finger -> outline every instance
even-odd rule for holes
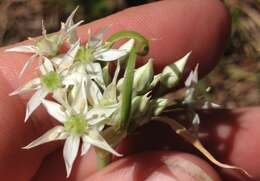
[[[203,180],[207,181],[209,180],[216,181],[220,180],[219,176],[216,173],[206,162],[196,157],[189,154],[181,153],[176,153],[161,151],[150,151],[137,154],[132,156],[128,156],[113,163],[101,171],[97,172],[88,173],[88,166],[90,160],[81,160],[81,166],[77,165],[77,171],[74,170],[69,180],[73,181],[92,180],[104,180],[105,177],[107,181],[111,180],[152,180],[190,180],[190,181]],[[48,158],[49,161],[45,163],[40,172],[34,179],[34,181],[55,180],[66,180],[66,174],[64,170],[64,164],[61,164],[62,160],[60,158],[60,153],[55,154]],[[57,160],[59,161],[57,165]]]
[[[260,152],[260,144],[257,138],[259,138],[260,134],[259,130],[260,124],[258,120],[260,119],[260,108],[246,108],[234,110],[213,110],[205,112],[206,111],[200,113],[201,122],[200,133],[204,135],[201,139],[204,145],[215,158],[224,163],[238,166],[249,172],[255,180],[260,180],[260,175],[259,170],[260,162],[257,156]],[[127,155],[146,150],[156,150],[161,149],[183,151],[196,154],[205,159],[198,151],[176,134],[174,132],[170,127],[156,122],[152,122],[138,129],[135,134],[129,136],[119,147],[119,152]],[[222,177],[228,180],[239,180],[243,181],[249,178],[239,172],[226,169],[220,170]],[[175,118],[179,115],[169,115]]]
[[[68,178],[66,178],[66,170],[64,161],[63,156],[63,148],[61,148],[56,151],[50,154],[45,158],[37,172],[34,176],[33,180],[35,181],[56,180],[62,181],[63,180],[68,180]],[[74,181],[81,181],[93,173],[96,172],[96,163],[95,152],[93,148],[91,148],[89,152],[85,155],[77,158],[73,166],[73,167],[69,180]]]
[[[206,1],[179,1],[163,1],[152,4],[130,9],[96,22],[84,26],[79,30],[80,36],[88,28],[98,28],[113,23],[115,24],[111,31],[130,29],[138,31],[151,38],[163,37],[163,39],[152,42],[151,52],[151,56],[159,59],[158,64],[160,66],[181,56],[192,49],[194,51],[193,56],[193,60],[202,60],[203,67],[208,67],[205,61],[210,61],[213,65],[222,49],[222,45],[228,33],[228,23],[226,11],[220,2],[214,0]],[[2,73],[1,80],[7,79],[7,82],[2,84],[4,91],[1,92],[4,99],[2,103],[2,112],[10,112],[4,119],[1,114],[1,123],[4,124],[5,132],[29,133],[25,139],[24,134],[19,134],[20,140],[12,135],[7,136],[1,132],[0,135],[1,140],[13,140],[13,144],[4,144],[3,147],[8,147],[7,150],[11,150],[13,145],[24,145],[28,143],[29,137],[32,141],[39,133],[39,130],[43,130],[50,126],[45,113],[39,111],[34,116],[35,123],[26,126],[16,123],[23,118],[23,113],[19,112],[14,118],[11,111],[14,106],[23,107],[22,103],[16,103],[12,98],[7,98],[7,94],[10,90],[23,82],[17,79],[18,73],[28,56],[20,54],[11,54],[3,52],[0,55],[1,71]],[[189,22],[198,22],[194,25],[197,31],[190,31],[191,26]],[[34,74],[27,74],[24,80],[32,78]],[[166,11],[168,16],[171,21],[162,16]],[[14,150],[18,153],[21,150],[16,146]],[[46,154],[39,155],[39,161]],[[201,11],[201,8],[205,8],[205,11]],[[31,131],[37,129],[36,133]],[[144,12],[141,17],[140,12]],[[15,163],[15,158],[11,160]],[[142,24],[147,25],[142,27]],[[204,31],[207,27],[207,32]],[[193,33],[193,36],[188,34]],[[163,53],[156,53],[158,52],[165,52]],[[7,152],[3,151],[1,154]],[[207,51],[205,48],[207,45]],[[49,149],[51,152],[53,149]]]
[[[202,119],[203,127],[203,131],[208,135],[204,141],[204,144],[208,146],[209,150],[218,158],[227,163],[233,164],[238,166],[246,170],[253,176],[256,181],[260,179],[259,167],[260,169],[260,161],[258,157],[260,153],[260,143],[258,139],[260,136],[260,130],[259,132],[260,124],[259,120],[260,118],[260,110],[259,106],[254,108],[246,108],[234,110],[226,110],[212,111],[201,115]],[[236,172],[230,172],[226,170],[223,170],[223,174],[231,180],[247,180],[248,178],[242,176]]]
[[[113,163],[104,169],[90,176],[85,178],[84,181],[93,180],[97,181],[106,179],[107,180],[115,181],[120,180],[130,181],[133,180],[145,180],[149,181],[158,180],[165,180],[163,181],[172,180],[182,180],[197,181],[201,180],[210,181],[219,181],[220,179],[214,170],[205,162],[191,155],[183,153],[175,153],[167,152],[155,151],[153,152],[145,152],[141,153],[121,159]]]
[[[0,94],[0,144],[0,180],[29,180],[39,167],[45,154],[49,153],[49,149],[53,149],[53,145],[49,143],[48,149],[43,147],[28,151],[20,149],[27,143],[30,142],[33,137],[38,136],[44,130],[48,129],[52,124],[46,124],[49,120],[43,120],[47,122],[37,122],[37,123],[32,120],[25,125],[24,124],[22,116],[24,111],[24,107],[22,101],[14,97],[8,97],[8,90],[10,90],[10,85],[3,79],[1,79]]]

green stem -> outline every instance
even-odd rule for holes
[[[111,47],[115,42],[119,42],[118,41],[126,38],[133,39],[137,42],[138,42],[138,45],[136,45],[136,49],[138,50],[138,55],[143,56],[147,55],[149,51],[149,42],[145,37],[138,33],[133,31],[120,31],[122,32],[117,32],[110,36],[107,41],[108,43],[109,41]]]
[[[102,149],[95,147],[96,159],[97,169],[100,170],[108,165],[112,162],[112,154]]]

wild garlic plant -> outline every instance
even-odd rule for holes
[[[131,31],[123,31],[112,34],[108,39],[104,40],[104,36],[110,26],[102,29],[93,35],[88,31],[88,41],[82,45],[76,33],[76,29],[82,22],[73,23],[73,18],[77,9],[75,9],[65,23],[61,24],[60,32],[48,35],[43,25],[41,38],[33,39],[32,45],[15,47],[7,50],[9,52],[27,53],[31,55],[20,73],[20,77],[34,60],[39,62],[37,69],[40,75],[30,81],[10,94],[15,95],[35,91],[33,95],[28,102],[26,107],[25,122],[29,119],[32,113],[41,105],[47,110],[48,114],[56,120],[58,124],[22,149],[29,149],[45,143],[57,140],[65,140],[63,152],[67,174],[69,176],[80,148],[81,155],[87,154],[91,146],[95,147],[98,168],[102,168],[112,162],[112,156],[124,156],[116,151],[116,147],[128,134],[133,132],[139,127],[152,121],[158,121],[170,125],[174,131],[199,150],[210,160],[217,165],[226,168],[243,170],[239,168],[220,163],[203,147],[198,138],[200,118],[196,112],[197,108],[213,108],[219,106],[207,100],[205,102],[197,99],[196,88],[198,80],[198,66],[192,71],[185,82],[186,92],[182,100],[175,104],[171,103],[165,95],[169,90],[173,90],[180,82],[187,62],[192,52],[190,52],[172,64],[166,66],[161,73],[155,74],[154,67],[154,61],[151,57],[144,65],[137,67],[136,62],[137,57],[147,55],[149,50],[149,41],[141,34]],[[191,126],[187,128],[177,121],[167,115],[167,111],[173,111],[177,109],[183,109],[187,111]],[[114,45],[119,42],[124,44],[118,47]],[[64,51],[60,48],[65,45],[68,48]],[[111,67],[114,67],[114,74],[110,73]]]

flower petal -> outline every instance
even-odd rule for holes
[[[100,86],[103,88],[105,88],[105,85],[102,72],[103,72],[100,64],[98,63],[90,63],[86,65],[86,69],[88,76],[89,74],[90,79],[94,79],[99,85]]]
[[[130,52],[133,47],[135,42],[134,39],[131,39],[129,40],[119,47],[119,50],[124,50],[128,52]]]
[[[36,57],[38,55],[32,55],[26,62],[23,67],[19,74],[19,78],[21,78],[22,77],[24,73],[27,69],[32,63]]]
[[[26,122],[30,116],[37,108],[41,103],[42,99],[47,96],[48,92],[48,91],[41,89],[40,89],[36,91],[33,96],[32,96],[27,104],[26,110],[26,114],[25,117],[24,122]]]
[[[20,87],[11,93],[10,92],[9,96],[13,96],[14,95],[26,93],[26,92],[31,91],[37,89],[39,89],[40,85],[40,78],[36,78],[32,80],[26,83],[26,84],[21,87]]]
[[[40,66],[40,70],[43,75],[44,75],[52,71],[54,71],[54,68],[52,63],[47,57],[43,57],[43,62]]]
[[[93,129],[89,131],[88,135],[85,135],[82,137],[84,142],[87,142],[95,146],[105,150],[119,157],[122,156],[122,155],[116,152],[106,141],[98,132],[98,131]]]
[[[76,92],[75,93],[72,99],[72,104],[71,104],[74,111],[79,114],[79,113],[83,113],[84,114],[88,111],[88,107],[86,91],[86,86],[87,86],[86,84],[87,82],[83,80],[80,83],[74,86],[72,91]]]
[[[20,46],[11,48],[6,50],[6,52],[12,52],[27,53],[37,53],[37,48],[34,46],[30,45],[26,45],[24,46]]]
[[[90,38],[88,42],[88,47],[91,48],[96,48],[102,44],[103,40],[105,34],[111,26],[111,25],[104,27],[98,32],[93,36],[90,36]],[[90,32],[89,33],[90,35]]]
[[[29,149],[40,145],[45,143],[57,140],[61,140],[66,138],[67,136],[67,135],[64,131],[64,127],[62,126],[57,126],[53,128],[48,131],[38,138],[34,140],[34,141],[27,145],[28,146],[23,147],[23,149]]]
[[[48,113],[57,120],[61,123],[64,123],[66,119],[66,115],[64,111],[62,111],[62,109],[63,107],[59,104],[55,102],[50,101],[45,99],[43,99],[42,102]]]
[[[118,59],[126,55],[127,55],[128,52],[124,50],[113,49],[109,49],[107,50],[95,53],[94,55],[95,59],[102,61],[113,61]]]
[[[91,146],[92,145],[87,142],[83,140],[82,146],[81,149],[81,156],[82,156],[88,152]]]
[[[77,6],[72,12],[67,19],[65,23],[65,28],[67,29],[73,25],[74,24],[73,19],[79,7]]]
[[[191,71],[188,77],[185,82],[185,86],[188,87],[192,86],[192,84],[196,84],[198,81],[198,66],[200,65],[197,64],[194,70]]]
[[[94,125],[105,119],[106,119],[114,113],[118,108],[118,104],[116,104],[116,105],[104,107],[99,107],[93,108],[87,112],[86,119],[87,119],[89,124],[92,125]]]
[[[89,101],[91,105],[97,105],[101,99],[102,98],[102,94],[99,88],[96,84],[96,83],[91,80],[89,80],[87,84],[87,95],[88,101]]]
[[[78,40],[77,42],[73,44],[73,45],[67,53],[66,53],[62,59],[63,59],[63,60],[59,66],[58,68],[59,70],[57,71],[63,71],[61,70],[67,69],[72,65],[75,57],[77,53],[80,46],[80,41]]]
[[[108,85],[106,89],[104,90],[102,99],[104,100],[108,100],[112,102],[112,103],[116,103],[117,101],[117,89],[116,85],[112,82],[112,83]]]
[[[84,22],[82,19],[81,21],[80,21],[75,24],[74,24],[67,28],[65,33],[64,37],[68,36],[71,32],[72,33],[74,34],[74,32],[73,32],[78,26]]]
[[[71,135],[66,139],[63,151],[63,155],[65,162],[66,170],[67,172],[67,176],[68,178],[71,172],[72,167],[77,155],[79,147],[80,141],[80,137],[72,135]]]

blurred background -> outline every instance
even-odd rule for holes
[[[207,84],[212,87],[210,95],[215,102],[230,108],[236,107],[260,105],[260,0],[223,0],[232,16],[232,31],[231,38],[224,55],[218,66],[206,77],[200,81],[199,88],[204,88]],[[33,37],[41,34],[41,21],[43,18],[48,32],[53,32],[58,30],[60,26],[60,21],[64,21],[73,9],[80,4],[80,8],[76,16],[77,20],[83,19],[87,22],[103,17],[125,8],[151,2],[156,0],[54,0],[0,0],[0,46],[2,46],[25,40],[29,36]]]

